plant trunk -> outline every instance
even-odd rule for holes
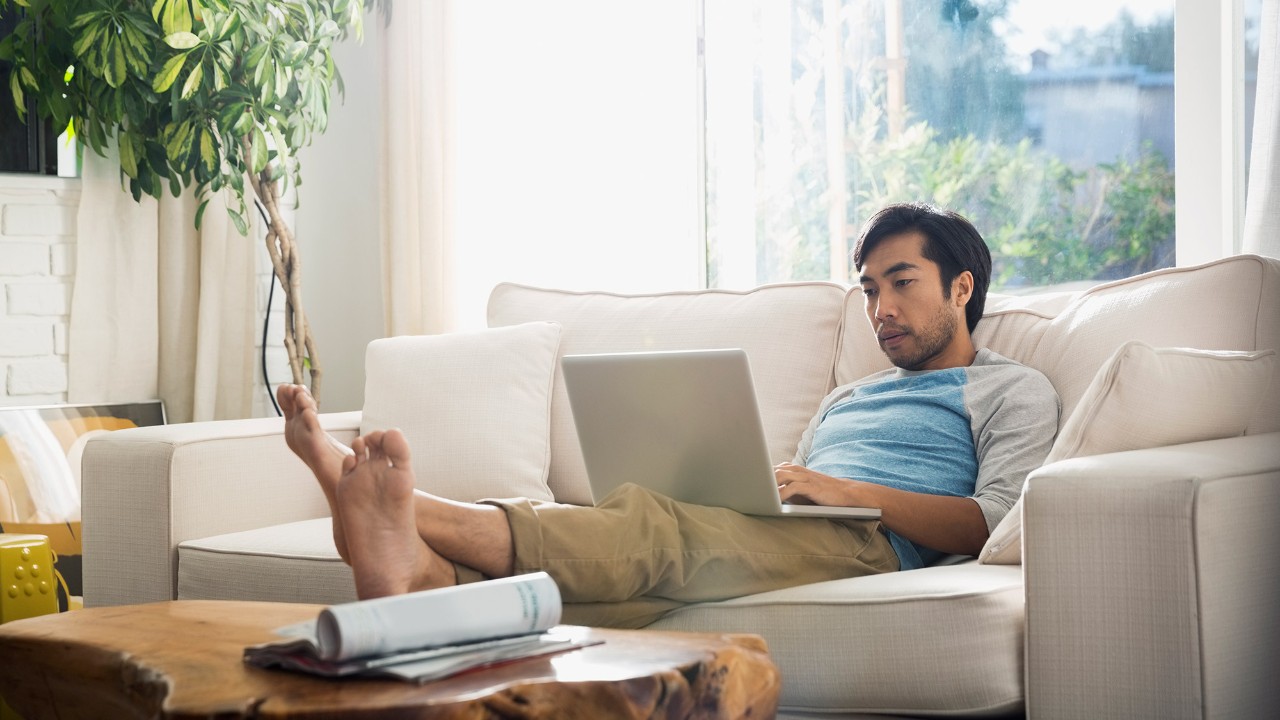
[[[266,244],[275,277],[279,282],[285,298],[284,343],[290,366],[293,384],[305,384],[304,367],[310,374],[310,392],[319,405],[320,399],[321,371],[311,330],[302,306],[301,283],[301,263],[295,238],[280,212],[280,184],[271,180],[265,170],[255,176],[250,174],[251,184],[267,215],[268,220]]]

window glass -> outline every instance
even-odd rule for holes
[[[1173,86],[1173,0],[1042,2],[1019,0],[704,0],[706,207],[709,285],[725,288],[801,279],[852,280],[848,256],[863,219],[888,202],[924,200],[957,210],[972,219],[989,242],[995,266],[993,285],[1000,290],[1095,282],[1174,265]]]
[[[74,144],[68,144],[65,135],[61,140],[53,130],[51,121],[36,119],[34,101],[28,96],[25,121],[19,119],[9,85],[12,63],[0,59],[0,172],[58,175],[61,163],[64,175],[76,175],[76,155]],[[0,38],[7,38],[21,19],[22,9],[11,5],[0,9]]]

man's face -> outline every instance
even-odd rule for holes
[[[923,256],[925,237],[917,231],[885,238],[864,258],[860,279],[865,301],[865,311],[882,350],[897,367],[910,370],[928,370],[967,366],[973,361],[973,351],[964,317],[965,305],[972,291],[972,275],[965,271],[953,281],[949,299],[945,297],[939,266]]]

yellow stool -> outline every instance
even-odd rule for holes
[[[59,612],[53,554],[47,537],[42,535],[22,534],[0,534],[0,623]],[[0,720],[8,720],[18,717],[0,698]]]

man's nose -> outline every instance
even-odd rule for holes
[[[882,294],[876,303],[876,319],[882,321],[896,317],[896,306],[884,299]]]

